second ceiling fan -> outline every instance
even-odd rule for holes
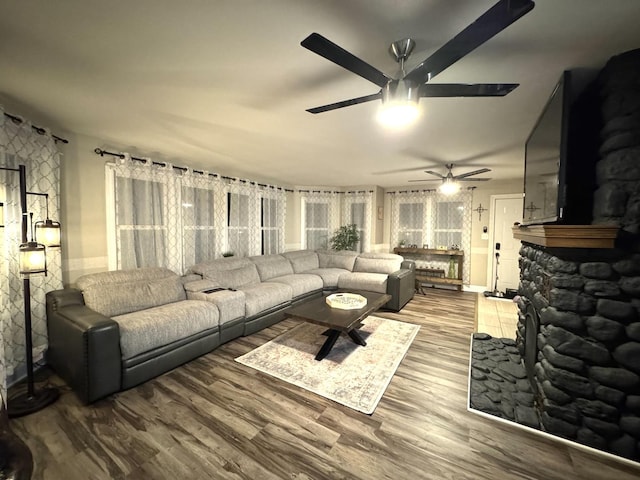
[[[430,170],[425,170],[425,173],[436,176],[442,182],[439,189],[442,193],[449,194],[454,193],[460,189],[458,182],[461,181],[488,181],[492,179],[488,178],[469,178],[481,174],[490,172],[492,170],[488,168],[483,168],[462,174],[454,175],[452,171],[454,164],[445,165],[448,171],[446,175],[442,175],[441,173]],[[436,179],[424,178],[426,179],[421,179],[409,180],[409,182],[415,182],[436,181]]]
[[[399,78],[391,78],[379,70],[317,33],[313,33],[301,42],[302,46],[373,83],[382,89],[376,93],[313,108],[306,110],[311,113],[316,114],[375,100],[381,99],[384,104],[398,102],[412,105],[416,107],[420,97],[459,97],[504,96],[516,88],[518,84],[507,83],[487,84],[434,84],[428,83],[438,74],[529,12],[535,6],[532,0],[500,0],[474,22],[409,72],[404,73],[404,63],[413,50],[415,43],[412,39],[404,39],[393,43],[389,49],[400,65]]]

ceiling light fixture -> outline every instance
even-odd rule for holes
[[[460,184],[452,178],[445,178],[439,188],[440,193],[447,195],[452,195],[456,193],[460,190]]]
[[[417,120],[420,114],[420,110],[418,106],[419,98],[419,87],[406,80],[389,82],[382,90],[382,105],[378,114],[378,121],[383,125],[387,127],[398,128],[404,127],[413,123]]]
[[[383,126],[391,128],[402,128],[412,124],[417,120],[420,115],[419,103],[420,95],[420,85],[413,81],[402,78],[401,80],[390,80],[381,90],[382,100],[382,104],[377,117],[378,120]],[[391,55],[399,64],[399,76],[402,77],[406,76],[404,65],[405,61],[412,51],[415,45],[414,41],[410,39],[405,39],[394,42],[389,49]]]

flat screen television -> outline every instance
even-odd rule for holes
[[[569,224],[590,224],[592,219],[593,197],[595,189],[595,165],[598,155],[598,134],[600,126],[599,104],[594,86],[597,71],[589,68],[564,71],[529,136],[525,145],[523,225],[554,223]]]

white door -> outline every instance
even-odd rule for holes
[[[490,214],[492,218],[490,224],[491,231],[489,249],[490,258],[489,263],[490,279],[489,290],[493,291],[495,284],[495,278],[497,268],[497,291],[504,293],[506,288],[517,289],[519,285],[519,251],[521,244],[520,240],[514,239],[512,229],[514,223],[522,221],[523,205],[523,198],[521,194],[512,195],[497,195],[491,196],[491,209]],[[499,250],[495,247],[499,244]],[[499,256],[495,257],[497,252]]]

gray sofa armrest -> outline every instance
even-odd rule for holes
[[[394,311],[399,311],[413,298],[415,291],[415,263],[411,261],[404,261],[403,266],[407,263],[406,268],[402,268],[388,276],[387,283],[387,293],[393,297],[384,307]]]
[[[47,353],[47,362],[68,384],[86,405],[121,389],[121,365],[120,334],[118,324],[110,318],[104,316],[88,308],[84,303],[82,293],[75,289],[64,289],[46,293],[46,305],[49,346]]]

